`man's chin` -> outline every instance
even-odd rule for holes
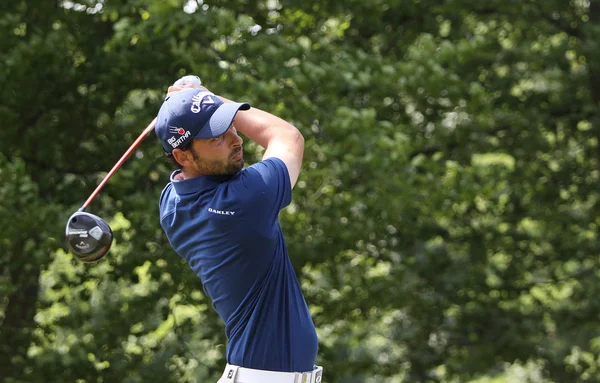
[[[227,170],[227,174],[231,175],[235,175],[236,174],[243,169],[244,165],[244,161],[245,160],[241,159],[232,163],[231,163]]]
[[[237,169],[235,173],[239,172],[240,171],[244,168],[244,160],[242,159],[238,161],[236,165],[237,165]]]

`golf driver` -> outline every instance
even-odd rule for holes
[[[154,128],[156,121],[156,117],[144,130],[104,178],[88,198],[78,211],[71,215],[66,226],[66,241],[70,252],[76,256],[80,261],[87,262],[93,262],[98,260],[105,256],[112,245],[113,235],[111,228],[102,218],[84,211],[92,201],[99,193],[106,183]],[[201,85],[200,77],[189,75],[181,78],[174,83],[173,86],[181,86],[186,84]]]

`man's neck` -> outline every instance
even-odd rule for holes
[[[188,169],[181,169],[181,173],[180,171],[175,177],[176,180],[183,180],[193,178],[202,175],[196,171]]]
[[[214,176],[209,174],[203,174],[195,170],[191,169],[181,169],[181,171],[174,176],[174,180],[179,181],[197,177],[200,176]],[[220,175],[214,175],[215,176],[226,176],[230,177],[233,175],[218,174]]]

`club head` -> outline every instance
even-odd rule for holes
[[[108,224],[101,218],[95,215],[84,212],[75,212],[69,219],[66,226],[66,238],[69,249],[80,261],[87,262],[94,262],[104,257],[110,248],[112,243],[113,235],[112,231]]]

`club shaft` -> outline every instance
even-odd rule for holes
[[[80,211],[84,211],[92,201],[98,194],[104,186],[113,175],[121,166],[128,158],[133,152],[148,135],[149,133],[153,131],[156,123],[156,117],[144,130],[132,144],[129,148],[123,155],[104,178],[101,182],[91,194],[79,210]]]

